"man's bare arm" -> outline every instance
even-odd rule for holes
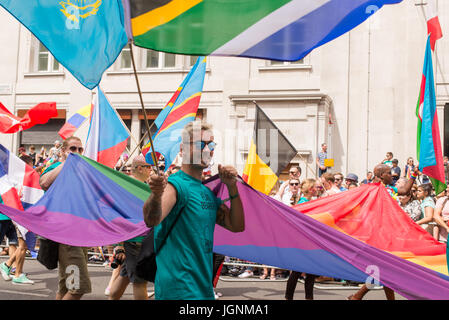
[[[41,176],[39,181],[41,188],[45,191],[49,189],[49,188],[55,180],[63,168],[64,164],[64,162],[56,168],[49,172]]]
[[[162,187],[162,193],[160,187],[157,183],[153,184],[150,180],[150,188],[152,189],[152,193],[146,201],[143,207],[143,212],[144,220],[147,226],[150,227],[158,225],[168,215],[175,205],[177,200],[177,192],[175,188],[170,184],[166,184],[166,186]]]

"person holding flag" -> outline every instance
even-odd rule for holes
[[[245,228],[243,207],[237,187],[237,171],[234,167],[218,165],[219,177],[227,187],[230,199],[230,209],[211,191],[201,183],[202,171],[209,165],[214,152],[215,144],[211,126],[207,124],[191,122],[185,126],[182,135],[181,149],[183,162],[180,171],[169,176],[168,181],[164,175],[151,175],[149,183],[152,193],[146,201],[143,208],[144,220],[147,226],[156,228],[154,233],[157,268],[155,283],[155,298],[159,300],[172,299],[196,299],[215,300],[212,282],[213,276],[212,254],[215,223],[232,232],[242,232]],[[161,242],[165,238],[164,246],[160,249]]]

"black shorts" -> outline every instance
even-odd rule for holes
[[[18,244],[18,240],[16,231],[16,227],[14,225],[11,220],[0,220],[0,243],[2,242],[4,237],[6,236],[8,238],[10,246],[11,245],[16,245]]]
[[[135,271],[138,257],[141,249],[142,243],[132,242],[124,242],[125,256],[125,260],[121,268],[120,276],[124,277],[128,277],[131,283],[146,283],[147,281],[137,276]]]

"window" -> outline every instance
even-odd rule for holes
[[[41,72],[52,72],[59,71],[59,63],[52,55],[48,50],[43,44],[39,42],[38,50],[37,55],[37,66],[36,71]]]
[[[269,61],[269,65],[274,66],[280,66],[291,65],[304,64],[304,59],[300,59],[300,60],[289,62],[291,61],[279,61],[271,60]]]
[[[132,67],[131,55],[129,47],[124,47],[122,50],[121,54],[120,63],[120,69],[131,69]]]
[[[175,54],[159,52],[152,50],[147,50],[146,53],[145,68],[149,69],[154,68],[174,68],[176,65],[176,56]]]
[[[189,64],[190,62],[189,66],[193,66],[196,62],[199,56],[189,56]]]

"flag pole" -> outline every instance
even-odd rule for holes
[[[130,54],[135,78],[142,110],[144,116],[144,120],[147,131],[147,133],[149,137],[151,148],[152,149],[151,154],[153,161],[153,163],[156,167],[157,174],[160,175],[159,167],[158,166],[157,157],[154,148],[154,146],[152,138],[150,131],[150,126],[149,126],[147,117],[145,109],[142,95],[136,69],[134,56],[132,46],[132,42],[129,42]]]
[[[134,154],[137,149],[140,149],[140,145],[143,141],[145,138],[147,134],[147,132],[145,132],[145,133],[142,137],[138,144],[137,145],[129,155],[128,159],[124,162],[124,164],[120,167],[119,171],[121,171],[126,165],[129,161],[130,160],[132,155]]]

